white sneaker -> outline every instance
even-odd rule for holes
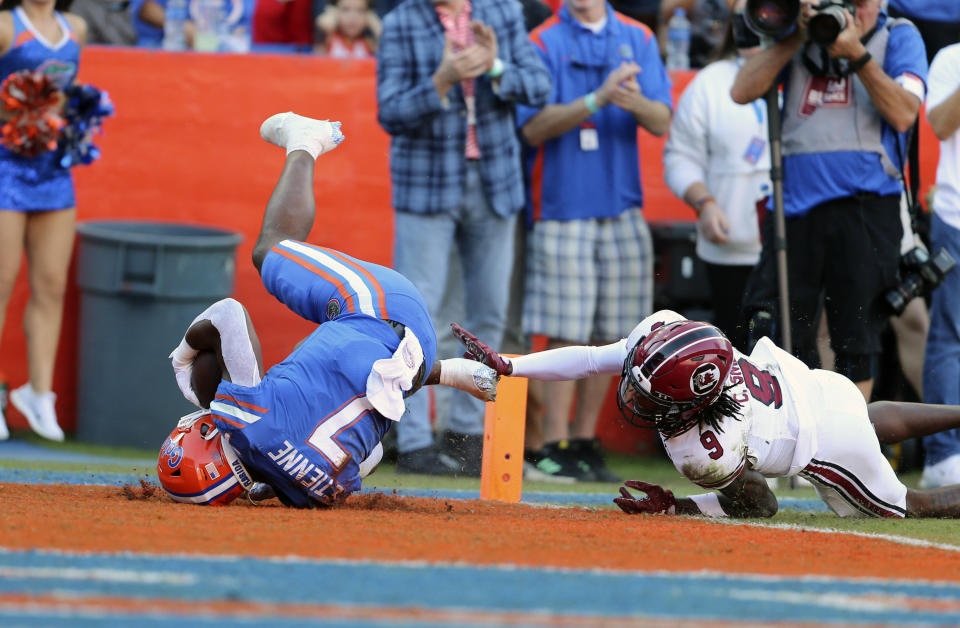
[[[3,441],[9,439],[10,435],[5,419],[4,413],[1,407],[0,409],[0,441]]]
[[[344,140],[344,136],[341,131],[341,123],[337,121],[317,120],[298,115],[292,112],[277,113],[266,119],[262,124],[260,130],[261,137],[268,142],[286,149],[288,154],[295,150],[307,150],[315,159],[320,155],[332,150]]]
[[[930,489],[953,485],[960,484],[960,454],[956,454],[932,465],[925,466],[919,484],[920,489]]]
[[[64,433],[58,424],[55,409],[56,395],[52,392],[47,392],[40,395],[35,393],[29,383],[28,383],[10,392],[10,401],[26,418],[32,430],[42,437],[50,440],[62,442],[64,438]]]
[[[544,472],[539,469],[532,463],[525,460],[523,464],[523,477],[525,480],[551,483],[558,484],[572,484],[576,483],[575,477],[552,475]]]

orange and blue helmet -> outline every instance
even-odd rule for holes
[[[173,500],[179,502],[206,505],[227,505],[253,486],[253,481],[227,440],[214,424],[209,410],[200,410],[182,418],[176,427],[165,441],[160,451],[157,464],[157,474],[162,487]]]

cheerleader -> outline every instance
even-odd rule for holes
[[[24,252],[27,260],[30,295],[24,316],[24,327],[28,351],[29,382],[11,392],[10,401],[27,419],[31,428],[44,438],[62,442],[64,435],[57,421],[52,381],[57,347],[61,328],[63,300],[74,239],[76,209],[73,183],[70,170],[60,165],[56,151],[47,151],[33,157],[23,156],[0,146],[0,331],[3,326],[6,311]],[[38,71],[51,78],[61,91],[73,82],[78,68],[80,49],[86,38],[87,27],[82,18],[63,12],[60,0],[3,0],[0,4],[0,81],[21,70]],[[10,120],[13,114],[0,101],[0,123]],[[10,435],[0,415],[0,440]]]

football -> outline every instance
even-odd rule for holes
[[[209,408],[210,403],[214,398],[217,389],[222,377],[222,371],[220,362],[215,351],[211,350],[203,350],[198,353],[194,360],[191,377],[191,385],[202,407]]]

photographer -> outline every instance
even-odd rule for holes
[[[941,142],[930,236],[933,251],[943,247],[956,259],[960,259],[960,131],[960,43],[943,48],[937,55],[930,67],[927,117],[934,132]],[[933,292],[931,303],[931,325],[927,341],[923,383],[925,400],[934,403],[960,405],[960,292],[960,272],[946,274],[944,283]],[[934,488],[960,482],[960,431],[952,430],[922,439],[927,456],[920,486]]]
[[[823,293],[838,370],[856,383],[868,400],[881,343],[880,336],[890,312],[881,294],[897,283],[902,226],[899,218],[905,133],[912,126],[924,97],[927,64],[921,36],[909,21],[890,19],[880,7],[881,0],[803,2],[792,32],[742,65],[730,93],[736,103],[747,103],[763,96],[776,80],[783,83],[783,172],[792,348],[810,367],[818,364],[815,340],[818,303]],[[750,278],[744,302],[754,341],[763,335],[778,336],[774,325],[777,297],[774,219],[763,221],[761,259]]]

